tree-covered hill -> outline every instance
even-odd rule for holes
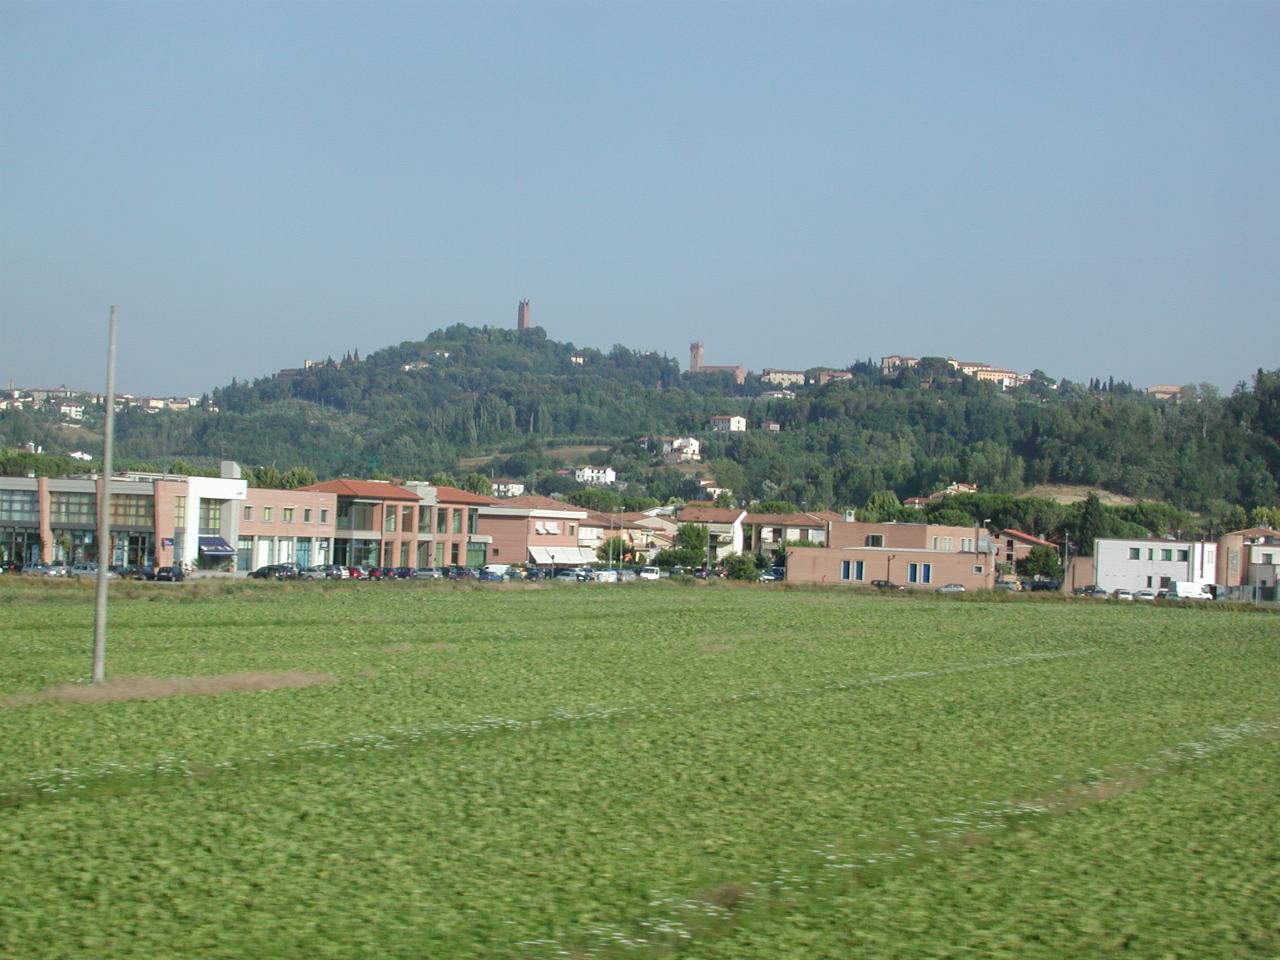
[[[380,473],[412,478],[451,469],[465,456],[502,451],[495,467],[505,472],[545,473],[550,463],[539,453],[549,442],[590,441],[610,446],[609,460],[636,489],[665,494],[689,479],[656,465],[634,440],[648,434],[696,434],[704,439],[708,473],[743,498],[785,499],[819,508],[862,504],[876,491],[893,490],[899,497],[928,493],[952,481],[975,481],[983,491],[1012,493],[1042,482],[1084,484],[1201,511],[1280,503],[1280,371],[1260,371],[1226,398],[1209,389],[1191,390],[1182,402],[1158,401],[1115,381],[1055,382],[1038,372],[1029,385],[1006,393],[931,360],[888,381],[869,363],[852,364],[853,379],[798,390],[796,399],[765,399],[766,386],[753,376],[740,386],[727,373],[690,375],[668,357],[617,346],[605,352],[549,340],[542,330],[479,329],[458,325],[361,357],[353,355],[213,391],[219,414],[129,411],[117,420],[117,449],[120,460],[227,458],[279,468],[308,467],[321,476]],[[0,415],[0,444],[15,445],[46,428],[35,413],[11,410]],[[709,434],[709,415],[742,412],[751,427],[746,434]]]

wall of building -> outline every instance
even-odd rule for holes
[[[922,549],[849,547],[843,548],[798,547],[789,550],[786,565],[787,582],[858,585],[869,586],[872,580],[887,580],[914,589],[931,591],[950,583],[960,583],[968,591],[994,588],[995,572],[992,563],[968,553],[946,552]],[[909,583],[911,564],[915,564],[916,580]],[[861,580],[856,577],[861,562]]]

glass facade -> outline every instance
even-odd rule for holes
[[[27,523],[37,524],[39,520],[38,494],[36,490],[0,490],[0,522]]]
[[[96,521],[96,494],[90,493],[51,491],[49,496],[50,502],[50,524],[55,525],[71,524],[76,525],[94,525]]]
[[[200,499],[199,535],[218,535],[221,531],[221,513],[223,502],[218,500]]]

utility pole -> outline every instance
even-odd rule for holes
[[[107,609],[107,591],[109,568],[111,556],[110,519],[110,485],[113,469],[114,413],[115,385],[115,364],[117,333],[117,308],[113,304],[110,309],[108,340],[103,464],[103,471],[98,487],[98,516],[97,520],[98,560],[95,605],[95,627],[92,670],[92,681],[99,684],[105,680],[105,660]]]

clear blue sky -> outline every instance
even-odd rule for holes
[[[949,355],[1077,379],[1111,375],[1138,383],[1209,381],[1226,388],[1280,362],[1280,3],[987,3],[493,2],[87,3],[0,1],[0,381],[102,387],[108,305],[121,305],[119,389],[135,393],[192,393],[357,347],[363,354],[455,322],[511,326],[521,297],[551,337],[606,349],[614,343],[668,352],[686,366],[690,339],[706,341],[708,362],[803,368],[895,353]]]

